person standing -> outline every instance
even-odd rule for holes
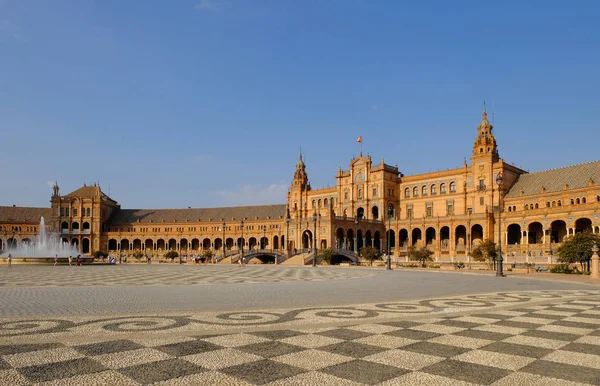
[[[54,265],[56,266],[58,262],[58,256],[56,253],[54,260]]]
[[[12,260],[12,255],[10,254],[8,254],[7,260],[9,268],[11,266]]]
[[[68,259],[68,263],[70,267],[72,264],[72,256],[70,255]]]

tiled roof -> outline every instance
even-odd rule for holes
[[[103,192],[101,190],[99,186],[95,185],[90,186],[84,185],[84,186],[66,195],[65,197],[69,197],[92,198],[98,195],[109,199],[114,201]]]
[[[47,221],[52,215],[52,208],[19,207],[11,206],[0,206],[0,222],[8,222],[9,220],[13,222],[35,223],[39,223],[41,217],[45,217]]]
[[[172,209],[121,209],[114,211],[110,219],[111,224],[138,222],[145,223],[153,222],[158,223],[163,221],[168,222],[184,222],[210,221],[218,222],[222,221],[226,222],[235,220],[240,221],[244,218],[251,220],[257,218],[263,220],[268,218],[273,219],[284,218],[286,214],[286,205],[265,205],[261,206],[251,206],[208,208]]]
[[[524,195],[534,195],[542,193],[542,186],[545,190],[545,193],[563,191],[566,183],[569,189],[583,188],[588,186],[590,178],[594,181],[594,186],[600,186],[600,160],[588,163],[526,174],[521,175],[507,194],[505,198],[515,198]]]

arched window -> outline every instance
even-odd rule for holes
[[[516,212],[517,208],[516,206],[513,206],[513,212]]]
[[[435,185],[431,185],[431,190],[430,188],[431,195],[436,195],[437,193],[437,186]]]
[[[450,185],[450,193],[455,193],[456,191],[456,184],[455,182],[451,182]]]
[[[512,207],[509,206],[508,209],[509,212],[512,212]]]
[[[408,188],[406,188],[404,192],[405,198],[409,198],[410,196],[410,189]]]
[[[550,202],[546,202],[546,207],[550,207]]]
[[[363,198],[362,195],[362,189],[358,189],[358,199],[362,199]]]
[[[578,197],[576,200],[576,204],[580,204],[580,200]]]
[[[572,205],[574,205],[574,199],[570,199],[571,206]]]
[[[427,196],[428,194],[428,188],[427,186],[423,186],[422,189],[422,196]]]
[[[446,185],[447,184],[443,183],[441,184],[440,185],[440,192],[441,194],[445,194],[447,193],[446,189]]]
[[[582,199],[582,203],[586,204],[584,203],[586,203],[586,199],[584,196]]]
[[[556,206],[556,201],[552,201],[552,202],[551,206],[554,207]]]
[[[326,197],[324,200],[324,206],[327,207],[328,207],[328,200]]]
[[[316,208],[316,200],[313,200],[312,203],[312,208]]]
[[[526,204],[525,203],[524,210],[529,210],[529,206],[530,205]]]
[[[537,203],[535,203],[535,209],[539,209],[539,204]]]
[[[561,200],[558,200],[557,204],[560,208],[562,205],[562,204]]]
[[[322,202],[320,198],[318,201],[318,208],[321,208]]]
[[[418,187],[414,187],[413,190],[413,197],[417,197],[419,196],[419,192]]]

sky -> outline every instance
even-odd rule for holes
[[[485,100],[502,158],[530,172],[599,160],[600,108],[600,2],[593,0],[563,1],[493,1],[297,0],[159,0],[133,1],[111,0],[0,0],[0,205],[48,207],[54,181],[58,181],[62,195],[95,182],[124,208],[183,208],[284,203],[301,148],[312,188],[335,186],[335,173],[361,151],[355,139],[362,134],[364,154],[398,167],[406,175],[459,167],[470,154]]]

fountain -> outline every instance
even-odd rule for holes
[[[41,217],[39,228],[39,235],[33,239],[30,243],[23,243],[15,248],[8,247],[0,256],[0,258],[5,260],[10,253],[14,262],[43,263],[54,263],[55,256],[58,256],[59,262],[63,263],[68,261],[69,256],[75,257],[81,255],[76,246],[71,245],[67,242],[62,241],[59,234],[51,234],[47,232],[44,218]],[[87,262],[93,261],[93,257],[86,257],[83,259]]]

